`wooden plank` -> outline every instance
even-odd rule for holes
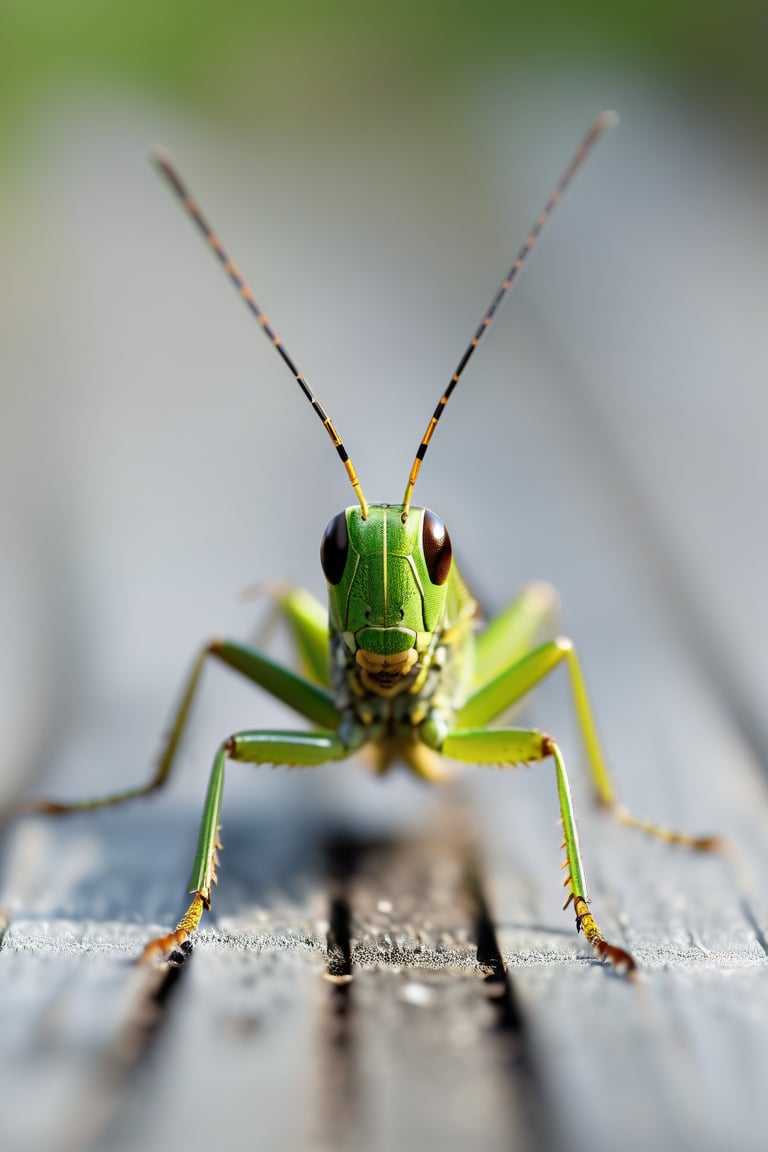
[[[286,1111],[281,1089],[288,1066],[292,1088],[301,1094],[301,1075],[308,1075],[313,990],[325,963],[325,939],[317,934],[298,872],[281,868],[282,904],[276,907],[275,865],[279,858],[265,834],[261,859],[260,918],[241,913],[236,930],[227,926],[228,897],[222,898],[222,924],[210,946],[211,934],[204,932],[193,963],[178,970],[134,966],[148,925],[94,917],[93,904],[119,917],[125,906],[127,877],[140,904],[159,909],[158,928],[172,917],[168,884],[179,821],[139,822],[140,837],[148,846],[162,829],[161,845],[173,845],[171,852],[145,852],[143,866],[126,868],[126,842],[133,853],[136,831],[113,813],[104,823],[105,841],[94,833],[85,841],[91,880],[76,867],[78,853],[83,856],[82,833],[75,821],[53,824],[34,821],[19,830],[6,881],[28,918],[11,919],[0,954],[0,1010],[16,1024],[0,1036],[0,1097],[6,1148],[119,1148],[171,1143],[181,1137],[190,1148],[207,1147],[223,1125],[240,1124],[255,1083],[259,1085],[258,1130],[270,1144],[280,1137],[299,1147],[306,1122],[300,1110]],[[30,1069],[47,1071],[51,1086],[46,1109],[35,1108],[30,1095],[42,1082]],[[238,896],[238,837],[233,834],[231,899]],[[41,882],[43,877],[56,877],[55,862],[61,858],[71,864],[59,887]],[[50,919],[50,910],[65,903],[71,919]],[[25,862],[27,889],[21,885]]]
[[[477,909],[469,878],[473,863],[463,823],[453,815],[451,839],[445,839],[445,826],[418,840],[346,841],[342,869],[334,883],[336,905],[347,908],[340,930],[348,942],[351,980],[335,987],[337,1015],[333,1046],[325,1051],[319,1063],[326,1085],[321,1147],[390,1149],[406,1147],[426,1138],[452,1150],[463,1148],[473,1139],[490,1148],[528,1148],[531,1132],[520,1088],[527,1074],[520,1056],[513,1015],[492,975],[483,976],[476,959]],[[344,1053],[342,1081],[337,1056]]]

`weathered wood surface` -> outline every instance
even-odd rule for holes
[[[564,626],[578,643],[622,799],[639,814],[694,831],[724,833],[734,856],[705,859],[649,842],[592,811],[564,681],[558,676],[538,694],[528,714],[562,741],[571,770],[594,911],[605,930],[639,958],[641,978],[630,984],[593,961],[561,907],[555,783],[548,768],[468,773],[444,799],[403,778],[370,781],[349,765],[308,773],[230,771],[224,805],[224,854],[214,908],[189,962],[180,969],[139,970],[132,962],[147,936],[174,921],[181,907],[210,750],[232,726],[291,723],[288,715],[219,673],[209,677],[178,776],[164,795],[119,811],[55,822],[31,819],[5,831],[1,900],[5,921],[0,957],[0,1134],[3,1152],[256,1145],[265,1148],[591,1149],[754,1149],[768,1131],[768,799],[759,739],[733,701],[759,716],[759,657],[745,653],[743,668],[756,672],[747,689],[704,661],[735,652],[718,640],[731,618],[743,632],[743,605],[724,602],[716,627],[698,644],[691,625],[702,601],[714,620],[716,588],[727,588],[733,556],[711,551],[705,584],[690,584],[703,545],[682,531],[694,511],[687,488],[658,490],[655,470],[638,479],[634,430],[651,424],[656,397],[623,428],[608,387],[600,409],[616,438],[608,445],[575,386],[598,340],[554,342],[542,333],[557,323],[532,291],[478,360],[477,371],[499,385],[492,399],[460,409],[424,475],[422,499],[444,514],[468,574],[494,610],[527,578],[551,576],[564,592]],[[162,617],[134,619],[141,598],[129,580],[117,590],[109,635],[128,667],[146,652],[151,701],[137,691],[125,703],[82,698],[79,722],[45,729],[18,748],[48,747],[37,790],[77,796],[143,777],[186,656]],[[225,492],[283,468],[271,442],[254,464],[246,439],[222,457],[223,481],[205,439],[176,466],[194,473],[167,506],[199,508],[199,521],[178,531],[205,536],[199,563],[222,567],[221,587],[247,583],[227,570],[231,557],[206,553],[240,526],[263,525],[270,548],[259,552],[260,575],[297,577],[316,562],[315,532],[307,545],[303,530],[329,513],[301,476],[326,467],[327,446],[312,426],[294,448],[303,468],[286,480],[292,532],[267,500],[230,514]],[[184,573],[165,543],[173,526],[161,517],[142,545],[137,581],[157,564],[160,577],[145,598],[172,604]],[[384,388],[393,412],[412,411],[414,381],[435,380],[434,358],[412,347],[413,370],[372,368],[371,389]],[[602,210],[598,181],[587,180],[582,211],[559,230],[586,236],[570,262],[607,261],[590,241]],[[190,255],[189,273],[217,310],[214,325],[230,323],[231,302],[205,262]],[[263,363],[274,425],[299,429],[283,376]],[[405,461],[433,398],[431,382],[416,416],[387,429]],[[350,412],[342,427],[365,479],[364,459],[368,419]],[[469,287],[446,322],[454,347],[478,310]],[[63,621],[53,667],[65,680],[74,624]],[[82,674],[120,684],[103,653]],[[243,396],[208,397],[198,381],[194,402],[233,408]],[[184,399],[196,352],[172,374],[184,383],[167,403]],[[675,470],[663,436],[657,450],[660,475]],[[173,259],[184,260],[194,241],[180,228]],[[94,609],[91,639],[106,619],[106,592]],[[740,487],[726,471],[720,479],[735,508]],[[89,568],[116,579],[118,559]],[[167,444],[159,434],[157,478],[162,478]],[[85,523],[113,531],[90,506]],[[328,386],[319,389],[335,417],[339,406]],[[250,366],[255,350],[246,331],[242,357]],[[539,283],[559,273],[553,252]],[[496,506],[500,469],[505,481],[503,514]],[[396,294],[385,278],[379,308]],[[681,546],[663,550],[677,524]],[[130,234],[119,259],[132,259]]]

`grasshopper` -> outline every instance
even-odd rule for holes
[[[453,561],[450,537],[441,519],[431,510],[411,505],[414,486],[437,424],[472,355],[565,191],[601,136],[618,118],[608,111],[594,120],[532,227],[459,362],[428,423],[412,465],[401,504],[368,504],[344,443],[166,153],[158,149],[153,158],[320,419],[340,457],[358,501],[332,518],[323,535],[320,554],[328,589],[328,611],[300,588],[282,588],[276,593],[278,607],[292,628],[304,674],[287,669],[252,647],[226,639],[213,639],[201,649],[191,668],[154,774],[146,785],[75,804],[38,800],[23,805],[24,810],[57,814],[118,804],[161,788],[169,779],[205,664],[212,658],[235,670],[296,711],[314,727],[307,731],[247,730],[232,735],[221,744],[213,761],[189,886],[192,901],[174,930],[147,943],[142,960],[166,955],[187,944],[209,906],[218,862],[220,813],[227,762],[313,767],[347,758],[367,746],[374,752],[376,771],[383,773],[399,760],[423,780],[438,782],[446,777],[442,759],[503,766],[550,760],[554,766],[563,834],[566,904],[573,906],[577,926],[600,959],[630,973],[637,965],[628,951],[606,940],[591,911],[568,776],[560,747],[552,736],[533,729],[490,726],[562,663],[566,667],[596,799],[619,820],[667,841],[706,851],[718,846],[717,839],[674,832],[639,819],[619,804],[599,740],[579,658],[571,640],[562,636],[535,646],[536,637],[557,608],[557,594],[547,584],[530,585],[482,631],[477,631],[477,605]]]

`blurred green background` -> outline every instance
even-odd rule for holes
[[[386,5],[342,2],[192,2],[185,5],[139,1],[122,8],[92,0],[6,1],[0,14],[0,86],[4,137],[17,142],[20,129],[70,95],[98,97],[115,89],[147,99],[175,102],[188,113],[256,135],[270,128],[285,131],[322,123],[327,116],[361,120],[387,104],[393,113],[426,103],[436,118],[447,115],[467,83],[498,72],[577,72],[603,68],[636,70],[714,109],[736,114],[764,128],[768,96],[768,72],[765,61],[768,14],[759,0],[722,4],[688,2],[631,4],[555,2],[543,5],[477,0],[470,5],[449,0],[393,1]]]

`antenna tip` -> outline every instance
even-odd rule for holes
[[[155,145],[150,149],[149,156],[150,161],[155,165],[162,168],[166,167],[172,163],[170,154],[164,146],[160,145]]]
[[[166,179],[179,197],[183,200],[187,199],[188,194],[169,152],[163,146],[155,146],[150,151],[150,160],[156,168]]]
[[[596,118],[596,126],[602,131],[608,130],[617,126],[620,122],[619,114],[613,110],[605,110]]]

